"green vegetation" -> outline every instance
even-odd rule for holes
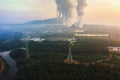
[[[110,66],[98,65],[100,64],[92,65],[91,65],[88,67],[84,65],[79,65],[67,64],[63,63],[63,61],[66,57],[68,55],[64,55],[59,53],[32,53],[32,58],[30,60],[24,61],[19,62],[19,71],[17,75],[16,80],[118,80],[120,79],[119,75],[120,77],[120,71],[118,66],[117,66],[113,68],[108,67]]]
[[[113,61],[105,62],[101,64],[97,64],[93,65],[91,64],[88,66],[80,64],[79,65],[69,64],[65,64],[63,61],[67,58],[68,48],[68,42],[66,41],[44,41],[42,42],[29,42],[29,44],[31,59],[29,60],[23,60],[18,62],[19,71],[17,75],[16,80],[97,80],[119,80],[120,78],[120,71],[119,69],[120,65],[119,63],[115,63],[113,59]],[[73,56],[73,58],[76,60],[82,62],[86,62],[95,61],[104,58],[109,53],[107,49],[107,46],[111,45],[115,45],[116,46],[120,44],[120,41],[114,40],[111,39],[111,40],[104,38],[100,39],[96,38],[81,38],[80,40],[78,39],[76,43],[75,42],[72,48]],[[109,64],[114,64],[114,66],[112,68]],[[120,62],[119,60],[116,60],[116,62]],[[106,62],[108,65],[105,65]]]
[[[0,52],[4,51],[13,50],[24,46],[24,43],[20,40],[23,36],[24,35],[20,32],[15,32],[4,30],[0,30]]]
[[[13,41],[5,42],[0,42],[0,52],[5,51],[12,50],[23,47],[24,45],[24,43],[20,40],[11,40]]]
[[[58,52],[67,53],[68,51],[68,42],[66,41],[47,41],[39,42],[35,42],[31,41],[30,43],[29,41],[29,46],[31,51],[44,52]]]
[[[67,58],[68,48],[68,42],[63,40],[67,40],[67,38],[71,38],[75,35],[74,34],[73,32],[69,33],[66,32],[71,30],[64,29],[63,27],[63,32],[59,33],[56,32],[60,30],[56,28],[54,31],[54,27],[48,27],[40,28],[41,27],[32,25],[34,26],[27,25],[28,28],[24,28],[21,32],[24,32],[29,33],[30,37],[39,37],[44,38],[49,41],[37,42],[29,41],[29,46],[30,54],[31,58],[28,60],[23,59],[23,57],[25,57],[24,53],[26,52],[20,50],[14,51],[10,54],[16,61],[17,59],[17,65],[19,69],[19,71],[16,77],[16,80],[120,80],[120,60],[115,58],[117,57],[116,56],[112,56],[114,57],[109,61],[107,61],[100,63],[93,65],[95,64],[89,64],[91,65],[87,66],[83,64],[76,65],[70,64],[65,64],[63,61]],[[110,37],[79,37],[81,38],[76,37],[76,41],[72,47],[73,58],[77,61],[87,63],[102,59],[104,59],[109,53],[107,49],[108,46],[120,46],[120,38],[119,40],[120,34],[120,29],[117,29],[105,27],[104,26],[99,29],[97,28],[100,26],[94,26],[92,27],[87,25],[83,28],[85,28],[85,33],[108,33],[112,36]],[[20,39],[9,40],[9,42],[3,37],[0,42],[0,50],[2,51],[7,50],[16,49],[20,47],[24,47],[24,43],[19,40]],[[117,55],[118,58],[120,55]],[[113,65],[112,67],[110,66]]]
[[[13,59],[18,61],[22,59],[25,59],[26,53],[26,51],[22,49],[17,49],[13,51],[10,53],[10,55]]]
[[[74,33],[70,32],[65,32],[61,33],[49,33],[41,35],[39,36],[45,38],[46,38],[50,39],[48,38],[54,37],[53,40],[56,36],[57,37],[70,38],[72,38],[74,35]]]

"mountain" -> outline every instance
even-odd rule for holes
[[[38,20],[30,21],[24,24],[53,24],[58,23],[57,19],[56,18],[52,18],[50,19]]]

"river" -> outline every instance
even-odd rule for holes
[[[4,52],[0,52],[0,56],[6,61],[9,66],[9,70],[8,70],[7,74],[0,77],[0,80],[14,80],[15,77],[18,71],[17,67],[16,66],[16,61],[10,57],[10,52],[12,51],[6,51]]]

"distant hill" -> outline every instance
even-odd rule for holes
[[[50,19],[39,20],[35,20],[25,23],[26,24],[54,24],[59,22],[55,19],[57,18],[52,18]]]

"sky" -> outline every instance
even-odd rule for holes
[[[46,19],[51,18],[55,18],[56,16],[56,9],[57,9],[56,7],[55,0],[0,0],[0,23],[21,23],[33,20]],[[87,5],[84,10],[84,14],[82,18],[82,23],[85,24],[95,24],[112,25],[116,25],[120,26],[120,0],[86,0],[87,4]]]

